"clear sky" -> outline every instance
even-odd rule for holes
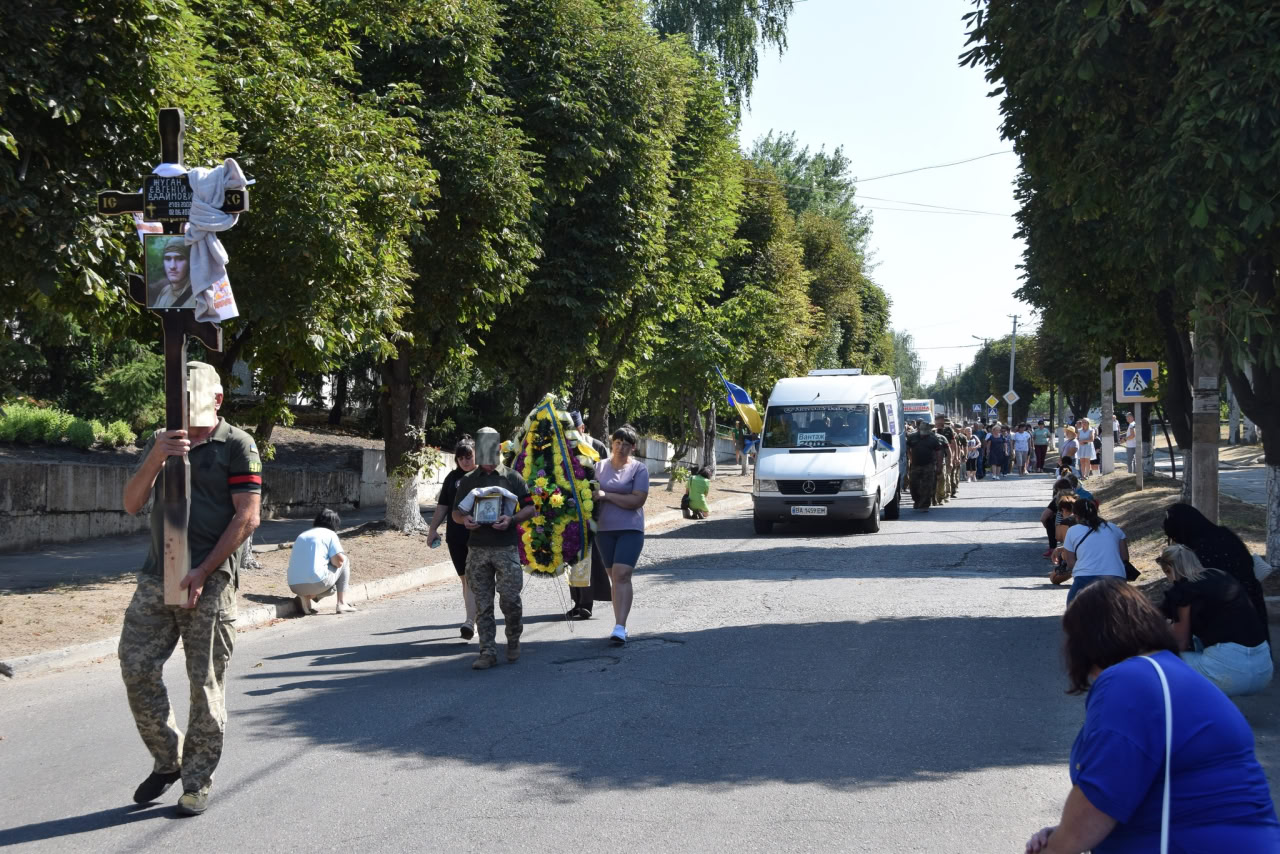
[[[779,58],[775,51],[763,56],[751,103],[743,115],[741,137],[744,148],[769,131],[796,132],[798,141],[813,148],[842,146],[856,177],[867,178],[923,166],[952,162],[1012,148],[999,134],[1000,113],[980,69],[957,65],[966,38],[962,15],[973,9],[969,0],[797,0],[788,28],[788,50]],[[932,383],[940,366],[949,370],[971,361],[976,341],[970,336],[1000,337],[1011,332],[1011,314],[1020,314],[1019,329],[1031,321],[1030,307],[1014,298],[1023,243],[1015,238],[1013,186],[1018,160],[1011,152],[961,165],[858,184],[858,200],[874,214],[871,242],[875,280],[892,299],[891,325],[911,333],[925,366],[922,381]],[[952,215],[880,198],[998,213],[1005,216]]]

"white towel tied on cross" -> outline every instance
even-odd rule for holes
[[[230,229],[238,220],[238,215],[225,213],[219,209],[226,191],[243,189],[248,185],[243,172],[236,160],[228,158],[221,165],[211,169],[196,167],[186,172],[193,195],[184,242],[191,247],[190,276],[193,292],[196,298],[195,320],[218,322],[239,316],[226,271],[228,256],[216,233]],[[162,164],[153,171],[162,175],[171,170],[182,170],[174,164]]]

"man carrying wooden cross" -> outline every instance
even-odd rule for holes
[[[225,673],[235,641],[236,595],[242,544],[260,523],[261,461],[253,438],[218,415],[224,396],[217,372],[208,363],[188,362],[189,430],[160,430],[148,442],[138,466],[125,487],[123,501],[126,512],[136,514],[152,498],[150,550],[138,574],[138,586],[125,615],[118,652],[129,704],[141,737],[154,759],[153,771],[138,787],[133,798],[140,804],[156,800],[179,778],[185,790],[176,807],[181,815],[199,815],[207,809],[213,775],[220,759],[226,722]],[[190,462],[190,514],[187,529],[191,568],[180,583],[187,596],[183,606],[164,604],[164,483],[166,458],[186,453]],[[161,674],[180,637],[182,641],[191,688],[191,705],[186,737],[177,727]]]

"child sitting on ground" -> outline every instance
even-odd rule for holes
[[[709,482],[710,474],[710,469],[705,467],[696,471],[689,479],[686,484],[686,494],[682,502],[682,508],[686,509],[686,518],[699,519],[705,519],[710,512],[706,499],[710,486]]]

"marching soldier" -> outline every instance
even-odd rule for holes
[[[237,577],[244,541],[260,523],[261,463],[254,439],[217,415],[224,396],[218,375],[211,365],[192,361],[188,363],[190,398],[189,430],[164,430],[153,435],[124,491],[124,510],[135,514],[152,498],[150,550],[138,574],[138,585],[125,615],[118,651],[128,702],[141,738],[153,757],[153,771],[135,790],[136,803],[153,802],[181,778],[184,792],[176,807],[180,815],[199,815],[207,809],[212,779],[222,751],[226,723],[225,672],[234,647]],[[187,453],[190,461],[191,498],[188,534],[191,569],[181,582],[188,599],[182,607],[164,604],[164,467],[167,457]],[[163,666],[182,639],[191,699],[186,736],[178,729],[162,678]]]
[[[933,431],[933,425],[921,419],[915,432],[908,436],[907,443],[909,462],[909,487],[915,509],[927,512],[935,497],[939,455],[944,446],[943,441]]]

